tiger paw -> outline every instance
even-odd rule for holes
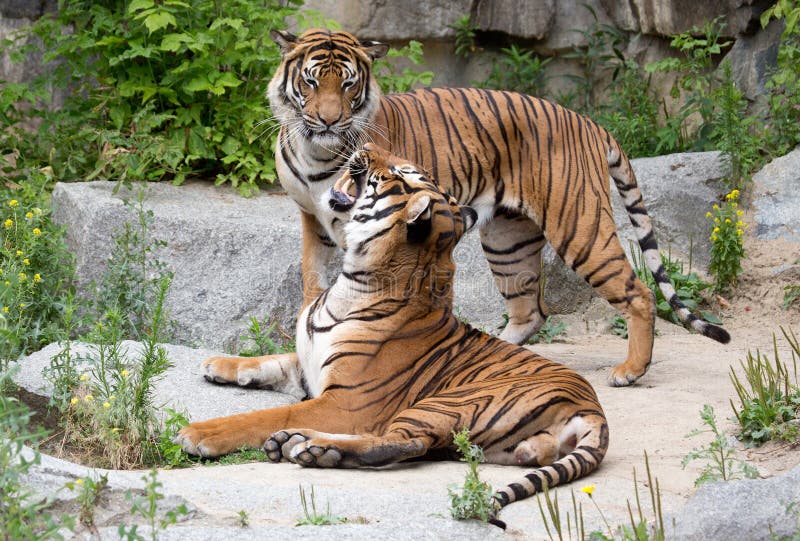
[[[262,448],[270,461],[275,463],[280,462],[283,458],[292,461],[290,454],[293,447],[298,444],[307,441],[309,438],[299,432],[282,430],[271,435],[264,444]]]
[[[290,451],[289,456],[290,460],[304,467],[322,467],[329,468],[339,466],[342,460],[342,452],[328,441],[317,439],[309,439],[293,446]]]
[[[634,363],[625,362],[613,368],[607,380],[609,385],[613,387],[617,387],[630,386],[646,373],[647,368],[640,368],[631,365]]]

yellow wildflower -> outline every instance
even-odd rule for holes
[[[720,228],[718,227],[716,227],[713,229],[713,233],[718,233],[720,232]]]
[[[712,214],[710,211],[706,213],[706,217],[709,218],[713,217],[712,216]]]
[[[24,253],[20,250],[17,250],[16,253],[17,256],[22,256],[23,254]]]
[[[589,485],[582,487],[580,490],[591,497],[595,489],[595,485]]]
[[[84,399],[86,402],[90,402],[93,401],[94,398],[93,395],[89,394],[90,395],[86,395]]]
[[[738,203],[734,202],[732,202],[731,205],[734,208],[738,208]]]
[[[27,279],[27,275],[23,272],[19,272],[21,273],[18,273],[18,278],[19,276],[20,281],[24,281]]]
[[[111,407],[111,406],[110,402],[107,401],[103,403],[103,408],[107,409]]]
[[[40,236],[42,233],[40,229],[38,228],[34,228],[32,231],[32,232],[34,235],[35,236]]]
[[[113,394],[109,396],[109,400],[112,401],[115,399],[115,394],[114,396]]]
[[[733,191],[732,189],[731,196],[734,198],[738,197],[740,192],[739,191],[738,189],[734,189]]]
[[[2,309],[3,313],[7,313],[9,312],[9,308],[8,306],[4,306]]]
[[[712,242],[717,240],[718,237],[716,235],[712,235],[711,234],[710,239]]]
[[[14,223],[12,219],[8,218],[10,219],[6,219],[4,223],[5,229],[6,227],[8,229],[12,227]]]
[[[125,369],[124,369],[120,372],[123,377],[127,377],[129,375],[129,371]]]
[[[742,236],[743,234],[743,230],[741,229],[737,229],[737,234],[738,236]]]
[[[74,405],[74,404],[78,403],[79,399],[77,397],[73,397],[70,401],[70,404]]]
[[[112,427],[112,432],[114,433],[118,433],[120,429],[118,427],[114,427],[113,429]]]
[[[34,276],[34,282],[40,282],[41,280],[41,275],[38,273],[37,272]]]
[[[732,221],[728,218],[725,219],[725,224],[730,224],[731,222]]]
[[[743,221],[739,220],[736,224],[737,227],[743,227],[745,225]]]
[[[744,212],[743,210],[737,210],[737,213],[735,213],[739,216],[743,216]]]
[[[26,306],[26,304],[24,303],[20,303],[19,306],[20,309],[24,309]]]
[[[30,266],[30,262],[28,258],[24,258],[26,259],[23,259],[23,264],[27,266]]]
[[[719,206],[716,204],[714,204],[712,208],[714,210],[719,210]]]
[[[25,214],[25,218],[29,220],[33,219],[34,216],[32,212],[31,213],[30,211]]]
[[[79,478],[77,480],[76,478],[75,484],[80,485],[84,484],[83,483],[83,479]]]
[[[80,376],[80,381],[83,382],[84,382],[88,380],[90,376],[87,374],[85,373]]]
[[[5,286],[10,286],[11,284],[11,282],[7,280],[4,283]]]
[[[18,206],[19,202],[15,199],[11,199],[13,200],[9,201],[8,206],[12,208]]]

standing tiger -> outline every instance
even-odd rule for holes
[[[378,466],[422,456],[433,450],[453,451],[452,432],[466,426],[474,443],[483,447],[488,462],[537,466],[530,474],[494,494],[498,508],[539,491],[545,483],[550,487],[582,477],[597,468],[608,448],[608,426],[592,386],[573,370],[473,328],[457,319],[452,312],[453,250],[465,231],[474,224],[478,214],[469,207],[462,207],[416,167],[369,144],[352,157],[348,169],[325,197],[325,203],[343,224],[344,266],[335,283],[304,309],[297,325],[297,353],[256,358],[211,358],[205,362],[207,378],[220,382],[250,384],[296,394],[300,381],[312,399],[292,405],[194,423],[181,430],[176,440],[186,452],[212,457],[245,447],[263,447],[271,461],[289,460],[303,466],[328,467]]]
[[[623,199],[647,265],[668,302],[684,324],[724,344],[731,339],[726,331],[697,319],[679,299],[662,264],[656,240],[630,162],[612,135],[589,119],[545,100],[511,92],[474,89],[423,89],[396,95],[382,96],[371,70],[373,60],[387,53],[388,46],[377,42],[362,42],[344,31],[310,30],[297,37],[287,32],[271,31],[271,36],[281,47],[282,61],[268,87],[268,97],[274,115],[281,123],[276,152],[276,167],[281,184],[301,208],[303,232],[302,262],[304,307],[326,286],[325,269],[336,246],[343,246],[342,220],[322,200],[352,151],[367,141],[374,141],[426,169],[462,204],[470,205],[477,211],[482,245],[497,285],[506,302],[509,322],[499,337],[521,345],[540,328],[546,317],[539,303],[540,252],[547,240],[561,258],[625,316],[629,332],[629,348],[626,360],[612,369],[608,381],[612,386],[630,385],[645,373],[651,361],[656,307],[652,293],[636,276],[620,244],[612,214],[609,190],[610,176]]]

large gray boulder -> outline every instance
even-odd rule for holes
[[[474,8],[475,14],[473,24],[484,31],[500,32],[514,36],[530,39],[542,39],[548,34],[555,17],[555,0],[540,0],[524,2],[519,2],[512,0],[476,0]]]
[[[718,482],[702,486],[686,503],[682,510],[675,517],[675,532],[671,539],[686,541],[724,540],[745,539],[753,541],[793,538],[800,526],[796,505],[800,498],[800,466],[785,474],[774,478]]]
[[[755,100],[761,95],[765,95],[765,85],[771,74],[777,68],[777,57],[782,33],[785,28],[785,22],[781,20],[772,20],[764,30],[754,34],[741,36],[736,40],[733,46],[724,59],[731,63],[732,75],[738,89],[750,100]]]
[[[755,226],[754,230],[757,237],[763,239],[775,239],[780,238],[794,242],[800,242],[800,174],[800,146],[791,152],[774,160],[765,166],[753,176],[753,195],[752,204],[755,211]]]
[[[299,215],[295,204],[286,196],[267,192],[246,200],[228,188],[197,182],[178,187],[163,183],[146,185],[145,208],[153,212],[152,236],[167,242],[155,255],[175,274],[166,304],[177,325],[172,339],[180,343],[237,351],[251,316],[278,321],[285,331],[292,333],[301,298],[300,263],[301,236]],[[701,265],[707,261],[707,230],[704,215],[716,199],[713,181],[722,175],[719,153],[700,153],[635,160],[634,165],[662,247],[687,256],[690,238],[695,240],[694,260]],[[98,182],[56,185],[52,200],[55,221],[66,226],[67,242],[76,255],[78,289],[87,296],[106,268],[115,237],[125,221],[135,222],[135,211],[122,200],[135,198],[135,191],[122,188],[115,193],[116,183]],[[471,232],[456,249],[455,257],[457,266],[455,304],[458,313],[477,326],[494,333],[502,322],[503,304],[481,249],[477,232]],[[593,291],[548,249],[544,255],[546,280],[545,303],[555,313],[575,311],[589,301]],[[614,192],[616,218],[624,248],[635,236],[623,207]],[[338,268],[333,264],[330,275],[334,276]]]

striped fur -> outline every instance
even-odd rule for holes
[[[342,221],[320,202],[351,152],[370,140],[425,168],[462,204],[472,205],[479,215],[482,244],[499,290],[505,299],[509,321],[500,338],[521,344],[540,328],[546,315],[539,296],[541,249],[548,241],[565,262],[626,317],[629,330],[629,351],[626,360],[612,370],[608,381],[613,385],[628,385],[643,375],[651,362],[656,307],[651,292],[636,276],[621,247],[612,214],[609,191],[611,178],[622,196],[648,266],[677,315],[688,326],[720,342],[730,341],[726,331],[697,319],[681,302],[664,270],[650,220],[628,158],[610,134],[589,119],[550,102],[517,93],[476,89],[423,89],[382,98],[370,70],[372,59],[386,51],[373,42],[362,43],[346,32],[310,30],[298,38],[286,33],[272,33],[286,54],[269,86],[268,95],[274,113],[282,125],[275,159],[280,182],[304,211],[304,239],[303,262],[304,304],[310,303],[325,286],[324,272],[335,243],[343,245]]]
[[[205,362],[209,380],[241,382],[280,389],[296,389],[299,373],[311,399],[289,406],[195,423],[182,430],[177,439],[187,452],[213,457],[246,446],[263,447],[272,461],[288,460],[304,466],[329,467],[379,466],[440,451],[453,454],[452,431],[467,427],[473,442],[483,447],[488,462],[535,466],[531,472],[494,494],[498,508],[540,491],[545,483],[550,487],[585,476],[598,467],[608,448],[608,425],[593,388],[582,377],[569,368],[477,330],[458,320],[452,312],[453,250],[465,231],[474,223],[477,213],[445,194],[420,169],[369,144],[355,155],[347,172],[325,197],[344,224],[346,248],[342,271],[335,283],[305,309],[298,323],[297,354],[256,359],[214,358]]]

